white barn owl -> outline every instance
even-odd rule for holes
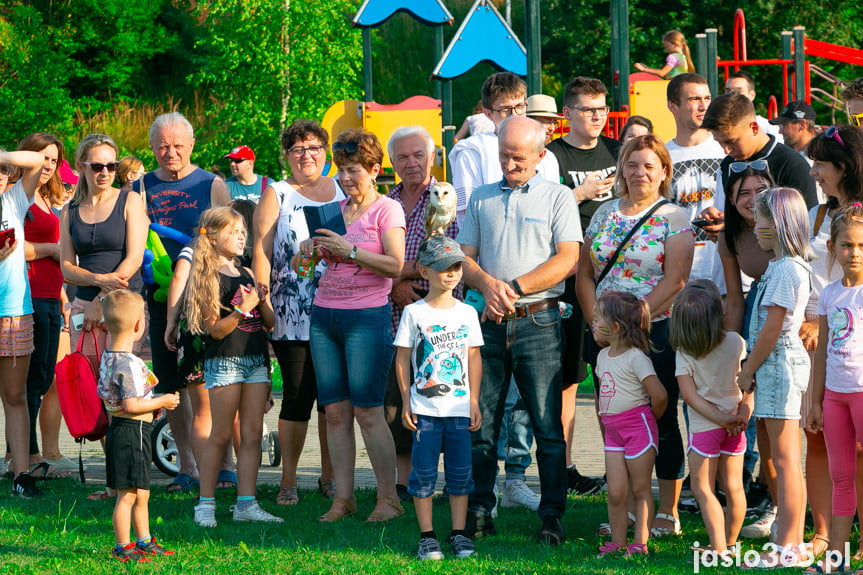
[[[447,229],[456,217],[457,199],[456,191],[450,183],[444,182],[439,182],[431,186],[430,191],[430,197],[425,209],[424,218],[426,233],[426,237],[436,236],[444,236]]]

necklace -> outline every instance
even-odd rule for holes
[[[343,216],[346,226],[350,225],[360,218],[365,211],[378,199],[376,193],[373,197],[372,201],[366,204],[356,204],[350,199],[343,212]],[[346,211],[352,206],[358,206],[354,209],[354,213],[349,216]]]

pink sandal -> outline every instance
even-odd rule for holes
[[[627,545],[624,555],[625,558],[630,558],[637,555],[649,555],[648,551],[647,544],[639,543],[631,543]]]
[[[625,549],[622,545],[609,541],[602,543],[599,548],[599,552],[597,556],[599,559],[608,557],[614,555],[618,554]]]

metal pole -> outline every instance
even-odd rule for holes
[[[629,36],[628,13],[628,0],[611,0],[611,16],[613,89],[612,89],[614,109],[618,111],[629,105]]]
[[[451,181],[451,169],[448,160],[448,153],[453,147],[456,128],[453,124],[452,99],[452,80],[446,80],[443,84],[442,111],[443,139],[447,181]]]
[[[788,31],[781,31],[782,55],[782,59],[789,60],[793,59],[792,48],[792,32]],[[790,68],[786,68],[787,72],[784,84],[787,86],[784,96],[785,103],[792,101],[793,97],[791,85],[791,75]]]
[[[443,28],[442,25],[437,25],[433,27],[434,33],[434,61],[437,62],[441,60],[444,48]],[[442,99],[442,85],[443,79],[437,78],[434,83],[434,98],[440,100]]]
[[[705,30],[707,41],[707,79],[711,94],[719,94],[718,82],[717,51],[718,44],[717,43],[718,30],[714,28],[710,28]]]
[[[540,4],[539,0],[527,0],[525,6],[525,23],[527,51],[527,75],[528,95],[538,94],[542,92],[541,63],[541,35],[540,12]]]
[[[794,83],[795,91],[795,99],[802,100],[807,99],[806,84],[806,74],[807,72],[805,62],[804,39],[805,27],[796,25],[793,29],[795,81]]]
[[[372,56],[371,29],[367,27],[362,27],[363,51],[363,79],[364,89],[363,102],[373,102],[372,77]]]
[[[707,46],[707,38],[705,33],[695,34],[696,42],[696,72],[706,78],[707,76],[708,61]]]

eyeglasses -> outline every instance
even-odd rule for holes
[[[347,142],[337,142],[333,144],[332,148],[334,153],[337,152],[342,151],[347,154],[352,154],[356,152],[360,149],[360,142],[356,141],[349,141]]]
[[[834,126],[830,126],[824,133],[826,138],[831,139],[831,138],[838,142],[844,149],[845,145],[843,141],[838,132],[838,129]]]
[[[859,113],[861,114],[849,114],[850,120],[851,120],[851,124],[856,127],[861,127],[861,124],[863,124],[863,113]]]
[[[319,156],[324,149],[324,147],[319,145],[304,147],[297,146],[293,147],[288,150],[288,153],[292,156],[299,159],[304,157],[307,152],[313,157]],[[335,144],[334,149],[335,151]]]
[[[506,106],[496,109],[492,109],[492,111],[498,114],[501,118],[505,118],[510,116],[514,114],[519,115],[525,115],[527,108],[527,103],[521,103],[514,106]]]
[[[244,162],[247,160],[244,158],[229,158],[229,162],[239,164]]]
[[[610,113],[610,106],[596,107],[565,106],[573,110],[578,110],[584,118],[589,118],[596,114],[601,117],[606,116]]]
[[[759,171],[769,171],[769,166],[767,160],[763,159],[760,159],[749,162],[742,162],[744,161],[732,162],[729,166],[729,173],[740,173],[750,167],[754,170]]]
[[[114,173],[117,169],[119,165],[119,162],[104,163],[88,162],[82,162],[86,165],[91,169],[93,173],[100,173],[107,168],[108,173]]]

